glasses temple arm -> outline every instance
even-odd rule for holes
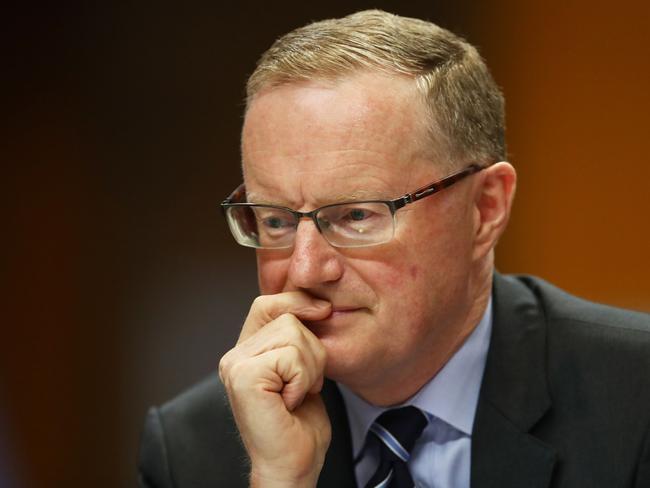
[[[478,172],[490,166],[491,164],[486,165],[472,164],[467,167],[442,179],[418,189],[413,192],[405,194],[403,196],[391,201],[396,210],[406,205],[436,193],[452,185],[470,175]]]

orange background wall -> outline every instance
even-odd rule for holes
[[[485,52],[507,95],[508,136],[511,159],[519,170],[519,189],[512,223],[499,249],[499,266],[504,269],[540,275],[575,293],[595,300],[650,311],[650,190],[650,162],[647,145],[650,122],[650,7],[647,2],[624,2],[614,7],[612,3],[579,1],[556,2],[501,2],[504,17],[485,24],[490,26]]]
[[[276,36],[309,21],[376,5],[401,14],[428,18],[462,34],[480,47],[507,97],[509,151],[520,177],[512,223],[497,251],[501,271],[538,274],[576,294],[614,304],[650,311],[649,164],[647,154],[650,72],[650,6],[639,0],[611,3],[576,0],[571,2],[463,1],[362,2],[341,0],[327,3],[287,2],[270,8],[248,3],[232,7],[213,2],[139,2],[126,8],[113,3],[96,6],[52,3],[6,14],[3,77],[10,89],[2,111],[4,220],[2,353],[0,357],[0,487],[133,486],[138,438],[147,406],[165,401],[214,368],[218,359],[233,341],[256,288],[252,253],[235,247],[215,206],[239,182],[238,141],[243,83],[258,56]]]

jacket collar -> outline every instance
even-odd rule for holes
[[[549,486],[556,459],[555,450],[528,433],[552,406],[546,379],[546,317],[535,295],[518,279],[495,274],[493,290],[494,310],[492,336],[476,416],[473,435],[471,484],[473,488],[499,487],[504,488],[526,486],[530,488],[544,488]]]

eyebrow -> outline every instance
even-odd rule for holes
[[[359,189],[352,192],[341,193],[333,195],[329,195],[325,198],[314,198],[316,208],[325,205],[340,203],[369,200],[391,200],[382,192],[363,189]],[[290,204],[280,203],[260,197],[255,193],[247,194],[247,200],[251,203],[282,206],[290,208],[294,208]]]

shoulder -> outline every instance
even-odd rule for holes
[[[585,323],[622,329],[633,330],[646,334],[650,334],[650,315],[646,313],[623,309],[593,302],[574,296],[543,280],[532,276],[510,276],[504,278],[518,281],[528,288],[536,296],[543,307],[548,319],[554,321],[567,321],[575,323]]]
[[[543,315],[545,321],[552,326],[564,327],[566,332],[576,332],[582,330],[590,335],[627,336],[633,337],[644,343],[650,340],[650,314],[610,306],[589,301],[575,296],[539,278],[526,275],[495,275],[495,288],[512,304],[519,307],[523,304],[532,305]]]
[[[230,486],[246,486],[246,479],[248,470],[245,452],[241,444],[222,384],[214,374],[160,407],[152,407],[147,417],[141,445],[140,465],[141,475],[146,479],[148,471],[157,472],[163,471],[172,480],[174,486],[219,486],[227,481]]]
[[[633,406],[635,399],[644,401],[637,406],[647,410],[650,400],[650,314],[622,309],[592,302],[574,296],[541,279],[529,276],[507,276],[497,278],[507,287],[519,290],[516,294],[525,297],[519,303],[526,302],[536,310],[545,326],[545,358],[550,388],[557,398],[583,400],[603,401],[602,405]]]
[[[205,426],[209,425],[211,429],[222,429],[227,427],[231,420],[230,410],[224,388],[215,373],[191,387],[173,399],[159,407],[160,414],[165,423],[167,429],[185,432],[189,431],[198,434],[205,431]]]
[[[650,314],[610,306],[593,302],[574,296],[543,280],[532,276],[510,276],[504,278],[520,284],[531,293],[547,324],[549,337],[559,336],[564,339],[596,344],[611,345],[615,344],[627,351],[636,350],[650,352]]]

